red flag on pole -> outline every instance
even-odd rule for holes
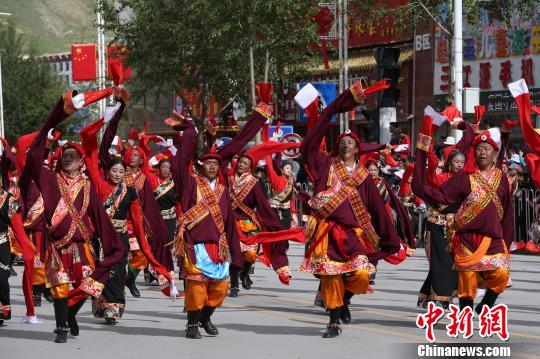
[[[91,81],[96,80],[97,76],[96,44],[72,44],[72,73],[73,81]]]
[[[121,76],[121,83],[123,83],[123,80],[129,79],[131,76],[131,68],[124,66],[124,62],[126,58],[127,54],[127,48],[124,46],[112,44],[107,46],[107,75],[109,79],[113,79],[111,72],[111,66],[120,66],[123,70],[123,76]]]

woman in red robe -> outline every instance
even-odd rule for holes
[[[92,183],[99,195],[107,213],[111,220],[124,246],[124,262],[114,266],[114,273],[106,284],[101,296],[94,300],[94,316],[105,319],[108,324],[115,324],[117,320],[121,318],[125,308],[124,284],[126,275],[126,268],[129,251],[129,240],[127,224],[128,217],[132,220],[133,231],[144,256],[149,259],[154,269],[159,273],[157,282],[164,286],[171,282],[172,278],[169,272],[154,258],[144,233],[144,227],[140,219],[141,208],[135,188],[126,185],[124,181],[126,170],[126,165],[120,158],[116,158],[111,161],[107,170],[107,176],[105,180],[100,173],[98,162],[98,150],[97,134],[103,125],[105,120],[101,119],[84,128],[80,133],[88,174]],[[114,117],[121,117],[125,105],[122,101]]]

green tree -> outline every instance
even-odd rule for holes
[[[114,41],[126,45],[129,50],[127,61],[133,68],[136,74],[130,82],[130,89],[136,97],[148,92],[170,95],[172,90],[180,88],[201,88],[202,119],[207,114],[207,100],[212,96],[223,103],[234,97],[246,101],[252,98],[250,68],[250,50],[253,54],[253,81],[269,81],[279,85],[291,80],[303,73],[313,60],[313,45],[317,39],[316,28],[309,15],[317,11],[317,3],[288,0],[168,0],[119,0],[119,9],[103,3],[107,30],[114,32]],[[119,13],[130,13],[129,18],[121,17]]]
[[[0,51],[2,71],[3,100],[4,110],[5,135],[11,143],[18,137],[24,134],[36,131],[45,120],[52,106],[65,89],[65,85],[53,74],[49,65],[41,62],[36,57],[36,48],[27,41],[25,37],[16,31],[14,24],[0,25]]]

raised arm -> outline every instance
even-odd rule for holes
[[[429,116],[424,116],[423,121],[418,140],[412,184],[412,190],[415,195],[431,205],[445,205],[459,203],[463,195],[463,191],[466,186],[462,183],[468,180],[468,175],[462,172],[456,174],[440,188],[433,188],[427,184],[427,171],[426,167],[427,153],[431,147],[432,139],[431,135],[433,118]]]
[[[109,186],[105,179],[104,180],[99,171],[98,156],[98,145],[97,134],[104,125],[103,119],[100,119],[82,129],[80,133],[80,137],[83,149],[84,149],[85,161],[90,179],[100,197],[101,201],[105,201],[110,193]]]
[[[241,152],[247,143],[254,137],[271,115],[265,107],[260,104],[253,111],[250,118],[239,133],[228,143],[222,146],[218,151],[224,163],[230,162],[234,156]]]
[[[305,161],[309,168],[310,174],[316,182],[321,177],[322,173],[317,172],[319,168],[326,168],[326,165],[330,158],[327,154],[321,153],[320,148],[321,143],[324,139],[329,127],[331,117],[336,114],[348,111],[357,106],[363,99],[358,92],[358,88],[359,84],[354,84],[351,88],[346,90],[342,93],[326,107],[312,127],[307,133],[301,145],[300,150]],[[351,91],[355,91],[356,97]]]
[[[190,121],[185,121],[183,135],[177,134],[174,140],[174,144],[178,151],[176,155],[172,159],[172,173],[176,188],[178,189],[178,196],[183,210],[186,211],[189,207],[189,203],[191,194],[196,188],[196,184],[191,174],[191,167],[197,147],[197,133],[194,124]]]
[[[112,144],[117,132],[119,123],[123,112],[125,107],[125,101],[119,101],[121,105],[120,109],[115,113],[103,135],[100,148],[99,149],[99,156],[98,154],[99,161],[104,168],[108,168],[112,159],[110,153],[109,155],[109,150]]]
[[[365,153],[376,152],[383,150],[386,148],[386,144],[375,144],[365,143],[361,143],[358,154],[359,156],[365,154]]]
[[[45,200],[50,199],[56,187],[49,185],[56,181],[55,174],[49,170],[43,168],[43,161],[47,139],[47,135],[49,130],[57,126],[69,116],[64,110],[64,100],[62,97],[55,105],[50,113],[45,123],[40,130],[31,145],[27,154],[27,158],[26,165],[31,176]]]
[[[458,172],[449,180],[439,188],[435,188],[427,184],[427,171],[426,164],[427,152],[423,149],[417,148],[412,185],[412,190],[415,195],[431,205],[443,205],[456,204],[460,202],[464,195],[463,190],[464,189],[463,182],[468,180],[468,175],[463,172]]]
[[[456,150],[457,148],[460,152],[465,154],[468,153],[470,147],[471,147],[474,140],[475,135],[474,130],[470,123],[465,121],[460,121],[457,128],[463,131],[463,135],[459,142],[456,145]]]
[[[285,188],[288,182],[286,178],[277,174],[274,168],[271,156],[266,156],[265,158],[266,164],[265,169],[266,167],[266,172],[270,182],[273,189],[279,192],[283,191]]]

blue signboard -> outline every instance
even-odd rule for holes
[[[294,126],[288,125],[281,125],[280,128],[280,133],[278,137],[278,142],[279,140],[280,142],[284,135],[286,135],[290,133],[294,133]],[[270,126],[269,129],[269,137],[272,138],[274,134],[276,126]]]
[[[316,88],[319,93],[319,113],[330,103],[337,97],[337,85],[330,83],[311,83]],[[299,108],[299,119],[303,122],[307,122],[307,117],[304,112],[303,109]],[[298,91],[308,83],[298,83],[297,87]],[[335,122],[336,117],[335,115],[330,119]]]

